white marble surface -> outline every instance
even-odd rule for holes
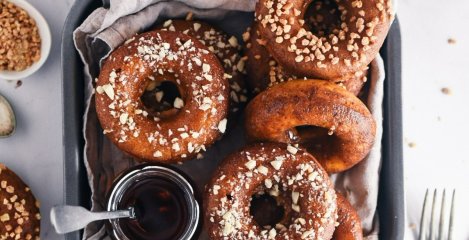
[[[10,101],[16,113],[18,128],[12,137],[5,139],[0,139],[0,161],[16,172],[30,187],[41,203],[42,220],[41,225],[41,238],[47,240],[64,239],[53,231],[49,219],[49,212],[52,205],[61,204],[63,200],[63,164],[62,141],[62,114],[61,85],[60,50],[62,27],[69,9],[74,1],[71,0],[29,0],[29,2],[41,12],[50,26],[52,35],[52,47],[50,55],[43,67],[33,75],[22,80],[22,87],[15,88],[16,82],[9,82],[0,78],[0,93]]]
[[[443,2],[435,0],[400,0],[398,13],[401,23],[403,43],[403,76],[404,152],[407,212],[406,239],[414,239],[418,230],[412,227],[418,224],[424,194],[426,187],[457,188],[457,219],[455,239],[469,239],[469,230],[463,216],[469,217],[469,209],[465,203],[469,202],[469,158],[466,152],[468,148],[469,122],[469,75],[466,71],[469,65],[469,14],[469,1],[461,0],[450,0]],[[30,0],[43,14],[50,25],[53,37],[53,44],[50,57],[42,69],[31,77],[24,79],[21,87],[15,89],[15,82],[9,82],[0,79],[0,92],[10,100],[16,112],[18,120],[18,130],[12,138],[0,140],[0,161],[5,163],[22,177],[42,202],[42,239],[53,240],[63,238],[54,233],[49,222],[48,214],[51,206],[63,202],[63,176],[61,96],[60,51],[60,37],[63,23],[73,0]],[[443,87],[451,89],[451,94],[447,95],[440,92]],[[448,37],[456,40],[455,44],[447,44]]]
[[[457,212],[454,239],[469,239],[468,221],[463,217],[469,217],[469,159],[468,155],[469,117],[469,75],[467,71],[469,64],[469,1],[459,0],[438,1],[434,0],[399,0],[399,16],[401,21],[403,45],[403,103],[404,125],[404,159],[407,211],[409,230],[406,235],[409,240],[416,237],[417,229],[412,229],[413,224],[419,225],[420,213],[426,188],[457,188]],[[447,95],[440,92],[443,87],[450,88],[451,94]],[[453,38],[457,43],[448,44],[448,38]]]

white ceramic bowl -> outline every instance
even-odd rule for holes
[[[0,79],[13,80],[17,80],[22,79],[32,74],[38,70],[44,63],[49,55],[51,47],[51,34],[50,29],[46,21],[42,15],[30,4],[24,0],[9,0],[10,2],[23,9],[28,13],[30,17],[34,19],[38,28],[41,41],[41,56],[39,60],[31,65],[26,69],[22,71],[0,71]]]

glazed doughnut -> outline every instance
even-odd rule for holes
[[[227,122],[226,118],[228,110],[228,83],[224,76],[223,68],[215,55],[196,39],[182,33],[165,31],[151,31],[134,37],[111,53],[103,66],[96,84],[96,111],[105,134],[122,150],[138,158],[150,161],[175,162],[192,158],[211,144],[225,132]],[[140,99],[147,85],[157,81],[172,81],[178,88],[182,97],[174,99],[174,108],[163,112],[150,112]]]
[[[40,235],[40,221],[41,217],[39,211],[39,203],[35,198],[29,187],[12,171],[4,165],[0,163],[0,201],[1,205],[0,210],[0,239],[39,239]]]
[[[350,1],[336,0],[337,8],[340,12],[340,25],[328,31],[329,35],[321,36],[310,31],[304,20],[306,10],[313,0],[260,0],[256,6],[256,18],[259,23],[259,30],[266,41],[266,46],[271,54],[285,69],[296,75],[312,76],[320,79],[333,80],[362,70],[373,60],[383,43],[388,31],[393,16],[391,8],[391,0],[381,0],[377,1],[365,0]]]
[[[245,60],[239,55],[241,48],[235,36],[230,37],[225,33],[215,28],[204,22],[200,21],[174,20],[167,20],[162,25],[157,27],[159,29],[166,29],[170,31],[178,31],[196,38],[204,44],[212,52],[218,57],[223,66],[230,85],[230,113],[233,115],[243,109],[247,101],[247,91],[245,81]],[[227,119],[230,120],[231,116]]]
[[[206,229],[210,239],[328,239],[332,237],[336,222],[337,214],[336,195],[328,175],[309,153],[290,145],[278,143],[259,143],[245,147],[241,150],[228,156],[219,166],[206,188],[205,197],[205,217]],[[259,220],[253,217],[251,205],[254,196],[259,194],[266,195],[282,203],[285,213],[279,219],[277,223],[273,222],[271,226],[263,226],[259,224]]]
[[[280,65],[275,60],[270,54],[265,47],[265,43],[266,41],[259,37],[259,32],[257,29],[257,25],[255,22],[249,30],[243,35],[246,45],[247,66],[246,69],[249,77],[248,82],[253,93],[258,93],[276,84],[287,81],[297,79],[307,79],[309,76],[304,76],[300,77],[290,73]],[[367,80],[368,66],[365,69],[338,79],[331,80],[356,95],[358,95]]]
[[[285,71],[272,57],[265,47],[266,41],[260,37],[260,34],[258,30],[257,23],[254,22],[252,26],[243,34],[243,39],[246,44],[245,54],[247,58],[246,70],[248,74],[248,83],[250,88],[253,93],[258,93],[279,82],[282,82],[291,79],[296,79],[299,78]]]
[[[347,170],[363,159],[369,152],[375,140],[376,124],[371,114],[367,108],[356,96],[333,83],[319,80],[292,80],[272,87],[256,96],[247,106],[246,111],[245,129],[249,139],[261,141],[271,141],[289,143],[299,143],[308,149],[328,172],[333,173]]]
[[[337,221],[338,225],[334,231],[333,240],[363,240],[363,235],[360,217],[359,217],[357,213],[345,197],[343,197],[340,193],[336,192],[337,194],[338,217]]]

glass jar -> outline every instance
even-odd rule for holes
[[[116,178],[108,195],[107,211],[113,211],[134,207],[136,215],[136,219],[117,219],[109,220],[108,227],[108,232],[115,240],[157,240],[196,239],[200,231],[202,223],[200,209],[201,203],[197,188],[187,176],[179,170],[171,166],[161,165],[144,164],[129,169]]]

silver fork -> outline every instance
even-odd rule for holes
[[[441,199],[441,203],[438,227],[437,224],[437,198],[438,194],[436,189],[433,190],[433,197],[429,197],[429,189],[427,189],[425,195],[421,218],[420,223],[420,227],[419,240],[441,240],[445,239],[452,240],[453,232],[453,227],[455,211],[455,189],[453,189],[452,193],[450,209],[449,218],[449,224],[447,232],[447,235],[445,235],[445,229],[447,213],[446,194],[446,189],[444,189]],[[431,204],[431,210],[428,209]]]

